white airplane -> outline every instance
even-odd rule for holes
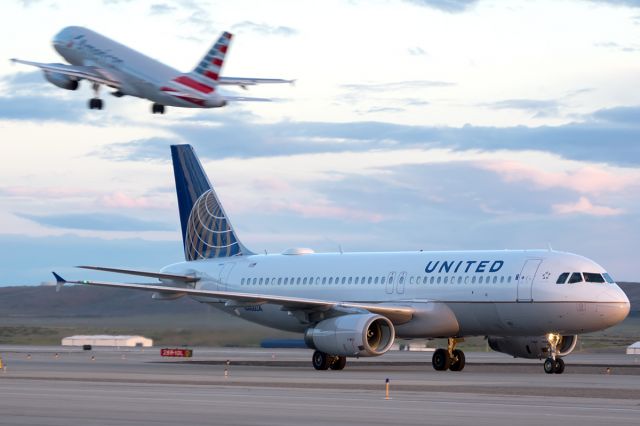
[[[280,254],[256,254],[245,247],[238,238],[191,145],[174,145],[171,149],[186,261],[164,267],[160,273],[85,265],[80,268],[157,278],[160,284],[136,284],[93,281],[67,281],[54,273],[60,287],[64,282],[151,291],[154,299],[169,300],[187,296],[248,320],[282,330],[304,333],[305,343],[314,350],[312,365],[319,370],[345,368],[346,357],[379,356],[388,351],[396,338],[448,338],[448,346],[434,351],[432,363],[436,370],[461,371],[465,365],[465,354],[455,346],[467,336],[487,336],[491,349],[519,357],[544,359],[544,372],[560,374],[564,371],[563,357],[575,348],[578,334],[602,330],[623,321],[630,310],[629,299],[601,266],[582,256],[549,250],[532,250],[348,253],[315,253],[309,249],[289,249]]]
[[[152,113],[164,113],[166,106],[197,108],[215,108],[225,106],[228,101],[270,101],[270,99],[232,96],[222,95],[217,89],[222,85],[235,85],[244,88],[251,85],[264,84],[290,83],[294,80],[275,79],[223,77],[219,75],[233,35],[225,31],[192,72],[183,73],[93,31],[81,27],[71,26],[63,29],[53,38],[53,48],[71,65],[56,63],[40,63],[12,58],[13,62],[34,66],[42,69],[47,80],[58,87],[69,90],[77,90],[80,80],[90,81],[96,97],[89,100],[89,109],[103,109],[103,101],[99,97],[100,86],[105,85],[114,89],[113,96],[120,97],[127,95],[147,99],[153,102]]]

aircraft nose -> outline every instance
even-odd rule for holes
[[[630,311],[630,302],[627,296],[622,289],[621,289],[616,285],[613,293],[613,299],[614,303],[610,305],[608,309],[606,309],[607,313],[608,319],[611,325],[617,324],[623,321],[628,315]]]

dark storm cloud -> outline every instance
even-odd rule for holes
[[[174,227],[165,223],[140,219],[118,214],[98,213],[76,213],[60,214],[38,215],[22,213],[17,213],[17,216],[33,221],[42,225],[56,228],[82,230],[111,231],[160,231],[173,230]]]

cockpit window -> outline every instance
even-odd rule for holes
[[[569,284],[578,283],[583,281],[582,274],[580,273],[575,272],[571,274],[571,275],[568,282]]]
[[[607,273],[604,273],[602,274],[607,283],[611,283],[611,284],[615,283],[615,282],[611,276]]]
[[[556,282],[556,284],[562,284],[566,283],[568,276],[569,278],[569,273],[567,272],[560,274]]]
[[[584,272],[583,275],[586,282],[593,283],[604,283],[605,281],[602,275],[598,273],[592,273]]]

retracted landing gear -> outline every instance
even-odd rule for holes
[[[550,374],[562,374],[565,368],[565,364],[563,360],[557,356],[557,347],[560,342],[561,338],[560,334],[554,333],[550,333],[546,335],[549,349],[549,353],[552,355],[546,359],[543,365],[545,373]]]
[[[463,371],[465,364],[465,356],[463,351],[455,348],[458,342],[461,342],[465,339],[459,338],[448,338],[448,348],[446,349],[440,348],[435,351],[432,358],[432,364],[434,369],[438,371],[444,371],[448,370],[453,371]]]
[[[328,370],[329,368],[333,370],[343,370],[346,364],[346,357],[342,356],[335,356],[329,355],[323,352],[316,350],[313,354],[312,358],[312,362],[313,366],[316,370]]]
[[[164,114],[165,112],[165,106],[161,104],[155,103],[153,103],[152,106],[152,114],[157,114],[155,113]]]
[[[90,99],[88,105],[91,110],[95,109],[102,110],[103,108],[103,100],[99,98],[99,93],[100,85],[97,83],[92,83],[92,88],[95,94],[94,98]]]

